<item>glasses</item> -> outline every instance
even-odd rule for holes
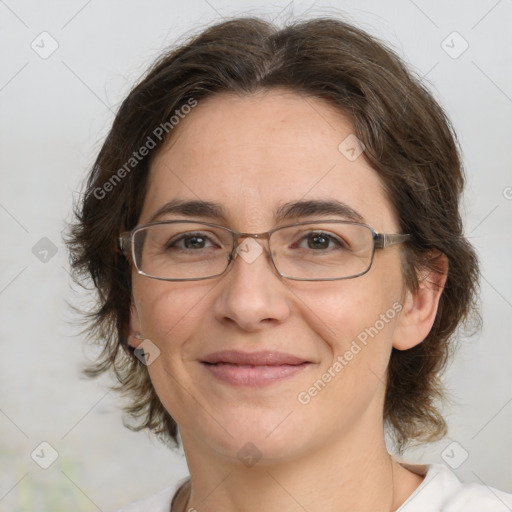
[[[378,234],[368,225],[356,222],[328,220],[302,222],[279,227],[264,233],[239,233],[220,225],[186,220],[173,220],[144,224],[136,227],[130,232],[122,233],[119,237],[119,246],[122,252],[131,259],[138,273],[151,278],[167,281],[191,281],[215,278],[223,274],[238,254],[249,264],[264,251],[259,243],[250,239],[268,239],[268,254],[277,273],[284,278],[303,281],[326,281],[353,278],[367,273],[371,267],[376,248],[382,249],[410,240],[409,234]],[[248,243],[239,242],[244,238]]]

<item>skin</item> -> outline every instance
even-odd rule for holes
[[[179,510],[192,507],[200,512],[219,511],[385,511],[397,509],[423,479],[390,459],[384,443],[383,412],[386,370],[392,347],[403,350],[422,342],[433,324],[445,276],[430,276],[414,294],[407,290],[401,272],[400,245],[376,252],[371,270],[359,278],[327,282],[303,282],[287,280],[277,275],[266,255],[266,241],[261,241],[264,252],[250,264],[238,256],[224,275],[215,279],[191,282],[163,282],[133,273],[132,333],[138,331],[157,346],[161,353],[148,368],[152,382],[164,406],[178,424],[192,480],[189,496],[182,495]],[[286,90],[273,90],[242,97],[226,93],[200,102],[175,129],[170,140],[152,163],[147,193],[139,223],[148,222],[154,213],[170,199],[220,201],[226,210],[226,226],[236,231],[258,233],[277,227],[272,212],[283,203],[303,199],[338,199],[357,211],[378,232],[399,233],[398,222],[378,176],[362,156],[351,162],[338,149],[338,144],[354,131],[348,119],[320,99],[302,97]],[[208,354],[225,348],[245,351],[276,350],[302,357],[313,363],[297,375],[261,388],[234,387],[214,379],[199,361]],[[359,333],[376,322],[397,301],[403,306],[402,312],[391,320],[307,406],[297,400],[298,393],[308,389],[350,346]],[[253,467],[246,467],[236,454],[249,441],[263,456]],[[319,215],[295,219],[301,221],[319,219]],[[130,342],[136,347],[141,342],[133,337]]]

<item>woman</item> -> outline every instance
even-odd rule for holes
[[[409,444],[440,439],[447,427],[437,408],[443,393],[439,378],[451,349],[450,341],[458,325],[474,317],[478,275],[478,259],[463,235],[458,206],[464,182],[460,158],[451,126],[442,109],[390,50],[361,30],[335,19],[316,19],[279,29],[257,18],[236,18],[211,27],[158,60],[123,103],[92,170],[69,242],[75,272],[92,276],[99,295],[91,337],[104,340],[103,355],[89,375],[114,370],[121,390],[133,399],[128,411],[145,428],[178,445],[178,429],[190,472],[188,480],[122,510],[131,511],[358,511],[511,510],[512,496],[481,485],[464,485],[443,465],[407,465],[389,456],[384,435],[389,432],[399,453]]]

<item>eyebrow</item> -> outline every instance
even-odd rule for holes
[[[364,222],[364,217],[345,203],[332,199],[326,200],[302,200],[289,202],[279,206],[274,213],[275,220],[279,223],[285,221],[292,221],[302,217],[325,216],[334,216],[341,217],[346,220],[357,222]],[[183,200],[175,199],[168,202],[156,211],[149,221],[150,222],[158,221],[167,216],[183,216],[193,218],[206,218],[226,223],[228,216],[224,206],[216,202],[197,200]]]
[[[363,216],[343,202],[332,199],[326,200],[302,200],[286,203],[278,207],[275,213],[275,217],[277,221],[292,220],[302,217],[323,216],[335,216],[344,218],[346,220],[357,222],[364,222]]]
[[[158,221],[163,217],[172,215],[179,216],[208,218],[225,222],[227,222],[227,216],[224,208],[221,204],[209,201],[195,200],[183,200],[175,199],[168,202],[158,209],[148,222]]]

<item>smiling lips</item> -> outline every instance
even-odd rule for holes
[[[267,351],[255,352],[251,353],[231,350],[212,353],[200,361],[206,369],[216,378],[231,385],[248,386],[263,386],[292,376],[304,370],[311,362],[286,353]]]

